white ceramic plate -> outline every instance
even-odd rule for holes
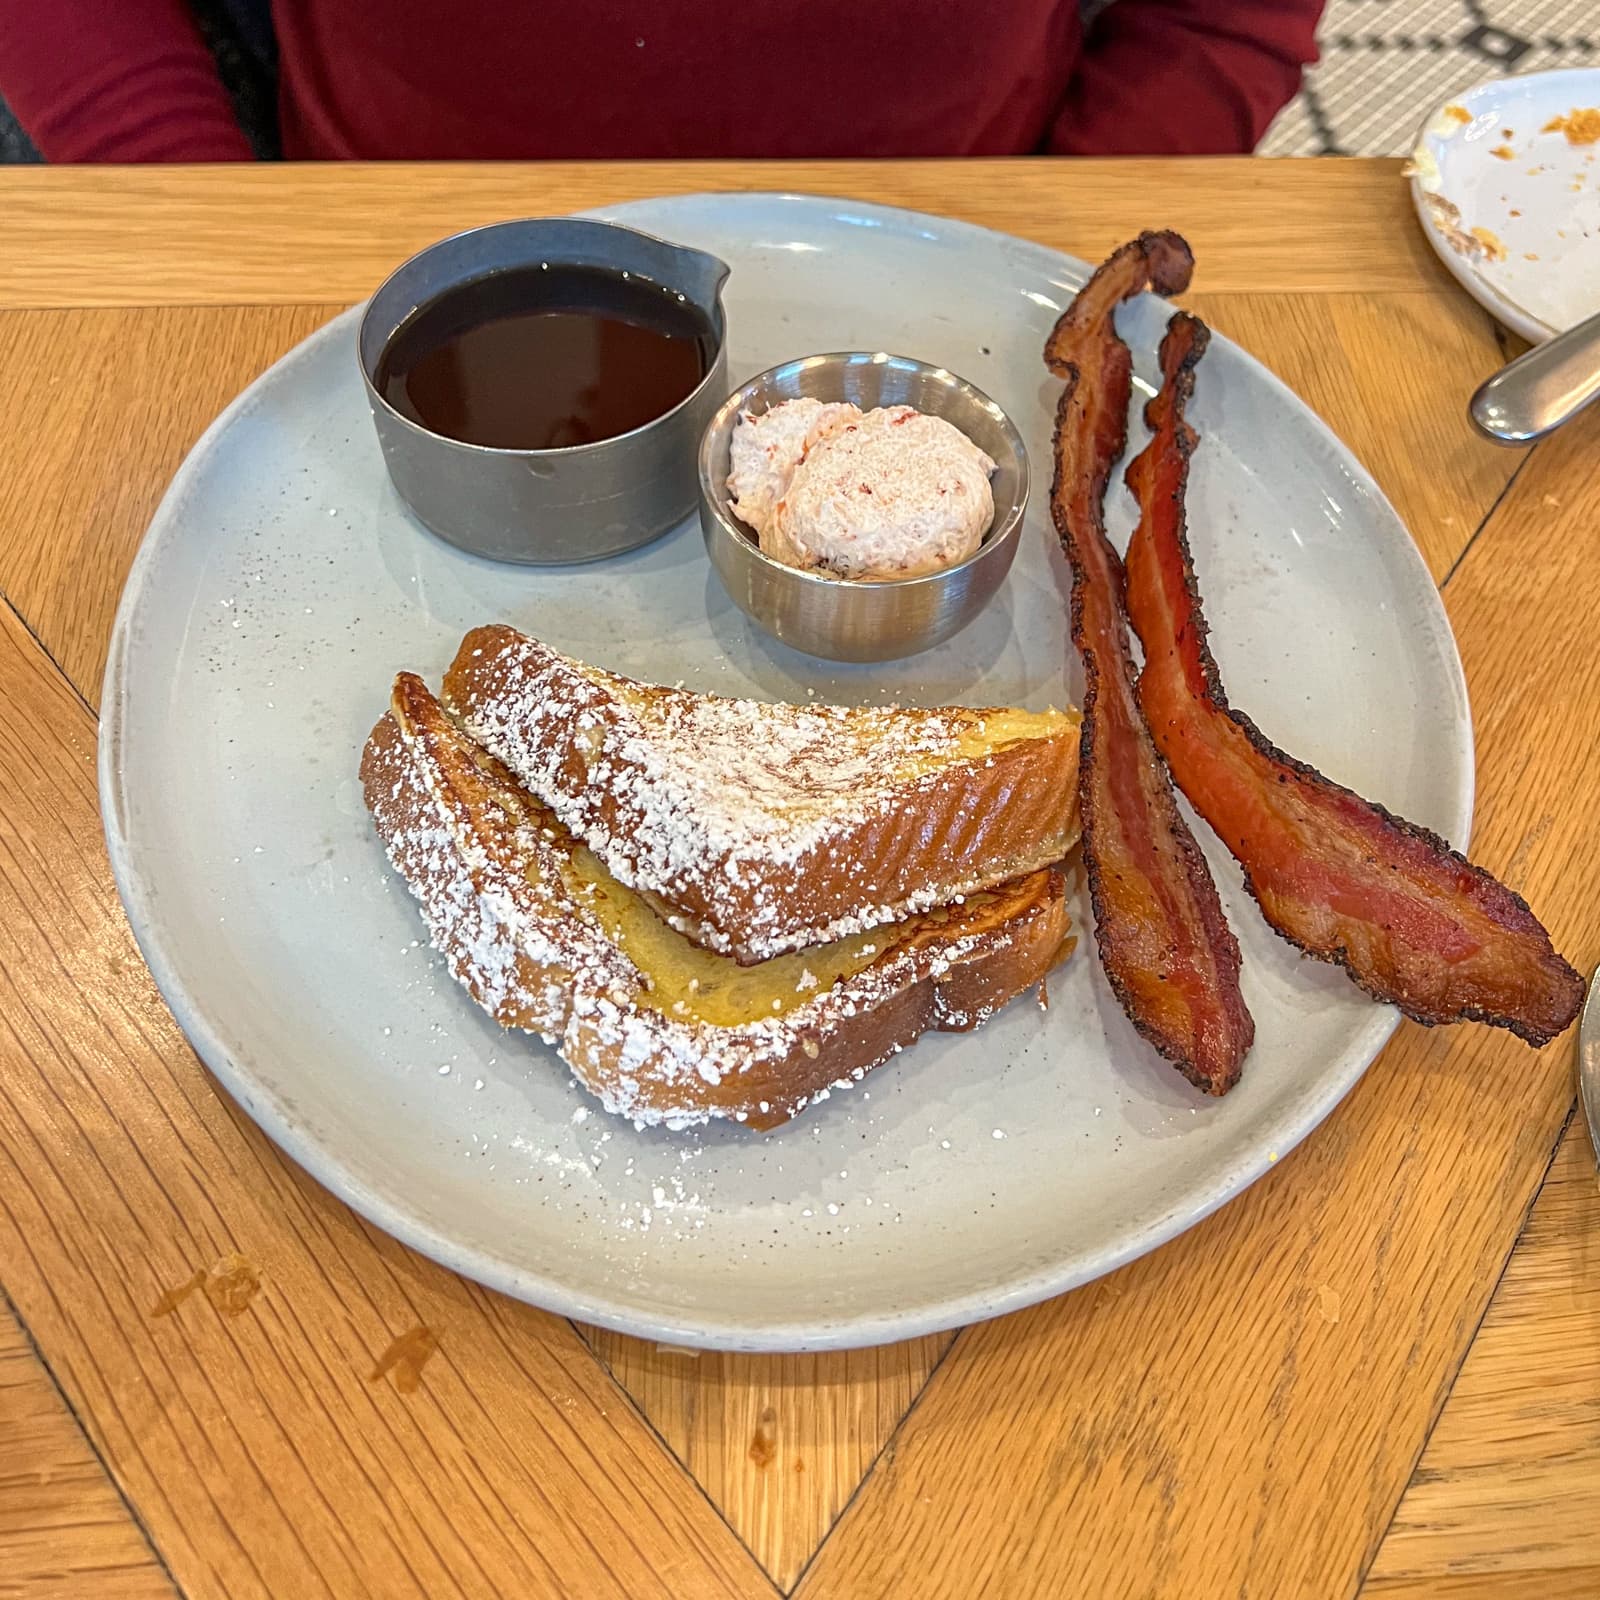
[[[1425,122],[1411,160],[1413,200],[1426,233],[1447,268],[1497,319],[1529,340],[1538,343],[1600,311],[1600,141],[1574,143],[1553,124],[1585,111],[1600,120],[1600,68],[1575,68],[1491,81],[1442,103]]]
[[[778,1134],[640,1132],[600,1111],[538,1042],[502,1034],[457,988],[425,945],[410,896],[388,871],[357,794],[357,755],[400,666],[437,678],[469,625],[502,617],[585,659],[647,678],[769,698],[1051,704],[1076,695],[1059,562],[1040,495],[1008,583],[978,622],[938,651],[903,663],[851,669],[802,657],[754,630],[724,596],[691,525],[632,555],[582,568],[526,571],[481,562],[424,534],[388,485],[356,373],[354,313],[339,317],[263,376],[212,426],[175,479],[132,570],[116,625],[103,703],[102,798],[113,865],[137,937],[176,1016],[222,1083],[291,1155],[373,1221],[454,1269],[552,1309],[666,1341],[746,1348],[820,1347],[878,1342],[993,1315],[1086,1281],[1178,1233],[1239,1191],[1319,1122],[1369,1063],[1396,1023],[1329,969],[1300,960],[1261,924],[1225,855],[1212,854],[1242,944],[1258,1039],[1241,1086],[1222,1103],[1198,1097],[1130,1032],[1087,947],[1051,978],[1049,1011],[1023,997],[972,1036],[933,1036]],[[1222,667],[1235,698],[1293,751],[1374,797],[1464,843],[1472,804],[1470,721],[1454,643],[1423,561],[1377,488],[1313,415],[1257,363],[1219,338],[1204,364],[1192,417],[1201,432],[1190,518]],[[722,254],[730,263],[731,381],[813,350],[883,347],[949,365],[1002,402],[1043,468],[1057,387],[1040,364],[1041,340],[1085,269],[1046,249],[951,221],[846,202],[750,195],[647,201],[605,214]],[[1148,379],[1164,308],[1148,300],[1122,318]]]

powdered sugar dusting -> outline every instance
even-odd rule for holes
[[[433,945],[477,1002],[502,1024],[535,1032],[551,1043],[608,1110],[643,1124],[684,1127],[719,1117],[740,1121],[775,1108],[791,1116],[812,1100],[794,1063],[814,1061],[855,1017],[922,979],[1014,937],[1014,929],[951,930],[941,941],[911,941],[889,950],[870,967],[777,1016],[728,1027],[668,1015],[644,1003],[649,982],[607,935],[588,904],[570,889],[561,869],[573,841],[456,730],[421,685],[412,679],[405,705],[374,734],[362,766],[367,799],[391,860],[418,900]],[[900,1049],[893,1039],[859,1073]]]
[[[629,886],[659,897],[669,921],[712,949],[758,959],[842,937],[951,900],[979,884],[935,879],[875,898],[869,863],[848,861],[860,880],[848,903],[814,915],[808,902],[820,861],[835,867],[852,833],[875,819],[915,815],[944,768],[965,759],[988,714],[964,708],[909,710],[780,705],[642,686],[579,663],[509,629],[480,630],[479,654],[459,659],[449,681],[452,704],[467,731],[489,749]]]

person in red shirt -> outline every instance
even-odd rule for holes
[[[1078,0],[731,0],[558,0],[541,6],[482,0],[270,0],[282,153],[292,159],[647,158],[1219,153],[1249,151],[1298,87],[1324,0],[1110,0],[1086,23]],[[48,161],[242,161],[253,153],[185,0],[0,0],[0,91]]]

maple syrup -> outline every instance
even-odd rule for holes
[[[377,365],[374,386],[395,411],[434,433],[469,444],[502,449],[548,450],[594,443],[633,431],[668,412],[695,391],[716,358],[717,336],[709,318],[685,296],[643,277],[600,267],[553,263],[496,272],[448,290],[414,312],[393,334]]]

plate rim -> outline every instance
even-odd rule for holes
[[[1343,1066],[1321,1078],[1316,1093],[1264,1130],[1259,1150],[1226,1162],[1200,1196],[1190,1193],[1112,1245],[1040,1268],[1001,1285],[930,1298],[893,1312],[753,1324],[711,1315],[672,1316],[645,1310],[624,1297],[585,1295],[478,1245],[464,1244],[351,1171],[337,1150],[299,1124],[291,1109],[255,1082],[248,1065],[235,1059],[200,1001],[182,981],[162,941],[149,882],[140,874],[128,830],[120,774],[134,629],[159,553],[181,525],[174,514],[211,450],[272,376],[319,344],[339,339],[359,318],[365,301],[336,315],[276,360],[228,403],[197,439],[172,477],[129,567],[111,631],[99,713],[97,771],[101,816],[113,878],[134,938],[166,1005],[209,1072],[266,1135],[322,1186],[388,1234],[451,1271],[550,1312],[657,1342],[740,1352],[796,1352],[865,1347],[960,1327],[1015,1311],[1093,1281],[1181,1235],[1239,1194],[1312,1133],[1353,1088],[1400,1024],[1399,1012],[1376,1004],[1340,1052]],[[1474,730],[1464,670],[1437,586],[1411,533],[1364,465],[1310,405],[1245,348],[1223,340],[1284,403],[1313,421],[1357,486],[1386,511],[1401,535],[1396,552],[1432,595],[1442,629],[1441,669],[1452,682],[1462,714],[1451,735],[1459,762],[1453,825],[1443,829],[1463,851],[1470,840],[1475,791]],[[1091,271],[1087,263],[1043,244],[962,220],[840,196],[745,190],[658,196],[602,207],[584,214],[606,216],[660,206],[783,202],[821,211],[841,205],[891,221],[978,235],[1036,255],[1081,286]]]

